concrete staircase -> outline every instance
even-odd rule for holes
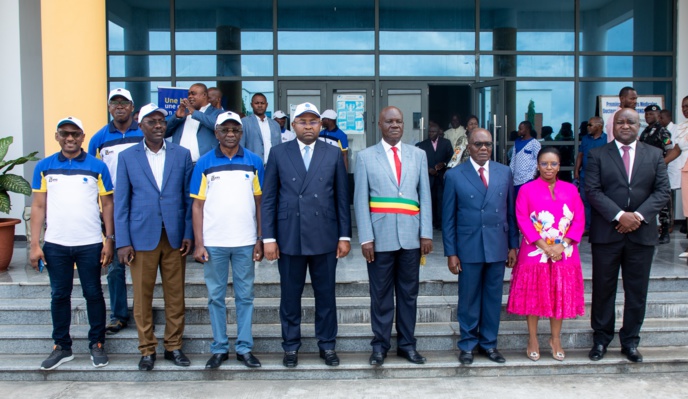
[[[397,378],[459,376],[533,375],[688,371],[688,278],[680,273],[677,277],[652,276],[646,319],[642,332],[641,349],[646,361],[641,364],[631,364],[618,352],[618,338],[613,342],[605,359],[593,363],[586,358],[592,342],[588,316],[564,322],[562,341],[568,355],[564,363],[552,360],[548,345],[548,321],[542,320],[541,361],[533,362],[525,357],[527,333],[524,319],[503,312],[498,346],[507,359],[507,364],[497,365],[478,355],[474,364],[468,367],[459,365],[455,350],[459,334],[456,320],[457,284],[455,280],[434,279],[435,273],[424,275],[420,290],[417,327],[418,349],[429,361],[424,365],[415,365],[394,356],[394,347],[382,368],[373,368],[367,364],[371,337],[367,279],[345,279],[337,284],[339,330],[337,348],[342,361],[340,367],[328,367],[318,358],[316,342],[313,336],[314,303],[311,287],[307,286],[303,306],[303,329],[304,344],[300,352],[299,367],[288,370],[281,365],[282,354],[278,312],[279,304],[279,288],[273,271],[271,277],[257,283],[254,322],[255,353],[264,365],[259,369],[248,369],[231,357],[219,370],[204,371],[212,338],[207,309],[206,291],[200,265],[189,262],[186,290],[186,324],[184,350],[192,360],[191,368],[179,368],[162,359],[162,343],[158,350],[159,358],[154,371],[146,373],[137,371],[139,356],[136,330],[133,325],[116,335],[107,337],[106,348],[110,356],[110,365],[101,369],[92,368],[87,349],[87,317],[79,283],[75,280],[72,321],[75,359],[50,372],[39,371],[39,365],[51,350],[50,286],[45,278],[39,281],[0,282],[0,380],[73,380],[96,381],[104,379],[120,381],[212,380],[221,379],[318,379]],[[162,292],[158,284],[154,304],[157,337],[161,338],[164,328]],[[230,343],[235,336],[235,312],[231,283],[227,300]],[[623,292],[617,297],[617,325],[621,322]],[[590,277],[586,281],[586,313],[590,305]],[[503,303],[506,304],[509,282],[505,278]],[[432,267],[444,267],[438,254]]]

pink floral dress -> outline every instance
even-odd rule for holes
[[[561,181],[555,182],[553,199],[547,182],[538,177],[521,188],[516,203],[516,214],[518,226],[523,236],[517,262],[512,271],[509,297],[507,307],[509,313],[561,319],[577,317],[584,314],[584,288],[578,246],[584,230],[585,222],[584,208],[577,189],[574,185]],[[549,244],[561,243],[565,236],[573,241],[562,255],[562,260],[552,261],[533,243],[542,238]]]

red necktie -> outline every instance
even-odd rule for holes
[[[400,159],[398,155],[398,148],[394,147],[390,147],[393,152],[397,179],[398,185],[400,185],[401,173],[401,163]]]
[[[486,188],[488,187],[488,183],[484,175],[484,170],[486,170],[482,167],[480,167],[478,171],[481,179],[483,183]]]

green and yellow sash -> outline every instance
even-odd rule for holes
[[[417,215],[419,212],[419,203],[409,199],[385,197],[371,197],[370,202],[370,211],[374,213],[393,213],[411,215]]]

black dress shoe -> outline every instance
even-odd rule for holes
[[[261,363],[260,362],[251,352],[248,352],[244,354],[237,354],[236,356],[237,360],[244,363],[247,367],[252,368],[257,368],[261,367]]]
[[[152,355],[142,356],[141,358],[138,366],[139,370],[144,371],[148,371],[153,370],[156,359],[156,355],[154,352]]]
[[[487,349],[479,348],[479,353],[486,355],[488,358],[490,360],[497,363],[505,363],[506,361],[504,357],[501,354],[496,348],[491,348]]]
[[[461,350],[459,356],[459,362],[464,365],[469,365],[473,363],[474,356],[472,351],[467,351]]]
[[[222,362],[227,360],[228,358],[228,353],[217,353],[212,355],[210,359],[207,362],[205,368],[208,369],[212,369],[219,368]]]
[[[283,363],[285,367],[292,368],[296,367],[298,363],[298,352],[296,351],[285,351],[283,359]]]
[[[637,348],[638,347],[622,347],[621,352],[622,354],[626,355],[627,359],[633,362],[634,362],[638,363],[643,362],[643,357]]]
[[[321,358],[325,360],[325,364],[329,366],[337,366],[341,363],[337,355],[335,350],[322,350],[322,348],[319,352],[320,359]]]
[[[387,356],[387,354],[383,352],[372,352],[371,357],[370,355],[369,361],[370,365],[375,366],[381,366],[384,364],[384,360]]]
[[[170,351],[165,350],[164,357],[167,360],[173,361],[176,366],[187,367],[191,365],[190,361],[187,356],[183,353],[181,349]]]
[[[590,360],[594,361],[598,361],[602,359],[607,350],[605,345],[599,344],[595,344],[589,352],[588,356]]]
[[[397,349],[397,356],[404,358],[410,362],[417,364],[423,364],[426,362],[426,358],[422,356],[416,351],[415,350],[405,351],[401,349]]]

